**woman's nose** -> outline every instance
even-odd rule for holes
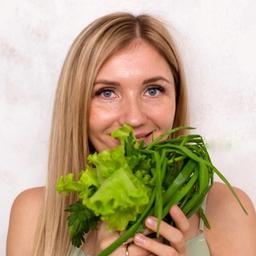
[[[138,99],[134,99],[124,102],[124,103],[122,107],[122,113],[120,119],[121,124],[123,124],[125,123],[133,127],[138,127],[144,124],[146,124],[145,123],[147,119],[147,115],[142,103]]]

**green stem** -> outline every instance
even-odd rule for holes
[[[153,191],[150,202],[149,202],[148,206],[144,212],[145,213],[142,213],[136,222],[126,231],[115,241],[109,246],[99,253],[98,256],[107,256],[115,250],[124,243],[131,237],[134,236],[134,235],[140,226],[144,221],[150,211],[153,204],[155,200],[155,190],[153,190]]]

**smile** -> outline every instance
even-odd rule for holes
[[[151,142],[152,142],[153,136],[153,132],[148,132],[150,133],[141,133],[135,134],[135,138],[138,140],[145,140],[143,141],[147,144]]]

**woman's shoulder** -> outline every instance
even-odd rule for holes
[[[13,203],[11,210],[9,222],[9,226],[7,240],[7,249],[8,255],[29,255],[31,248],[30,244],[34,237],[38,219],[43,205],[44,199],[45,187],[34,187],[23,191],[16,197]]]
[[[246,192],[239,188],[233,187],[234,190],[247,212],[247,215],[243,210],[228,187],[222,183],[217,182],[213,184],[207,198],[207,207],[206,214],[212,229],[205,231],[208,238],[212,253],[214,252],[215,248],[223,248],[224,252],[229,255],[256,255],[256,247],[255,243],[256,235],[256,218],[255,207]],[[218,250],[217,255],[223,255]],[[239,236],[240,243],[236,243]],[[247,253],[243,254],[244,250],[248,250]]]
[[[29,188],[25,190],[18,194],[14,201],[14,206],[21,203],[28,203],[30,204],[37,203],[35,204],[39,203],[38,200],[40,201],[43,199],[44,195],[45,187],[41,186],[43,187],[35,187]]]
[[[234,214],[238,214],[243,216],[247,216],[233,194],[230,190],[228,186],[224,184],[219,182],[215,182],[210,190],[208,194],[208,203],[209,203],[207,207],[210,213],[212,212],[215,216],[220,210],[223,214],[223,211],[229,212],[233,212]],[[245,191],[237,187],[232,187],[235,193],[241,202],[245,209],[249,212],[255,213],[255,208],[250,198]]]
[[[11,210],[11,214],[17,215],[16,214],[20,216],[24,215],[24,217],[26,217],[39,214],[41,208],[44,200],[44,197],[45,187],[34,187],[25,190],[18,194],[13,203]]]

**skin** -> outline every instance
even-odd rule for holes
[[[136,41],[128,48],[117,53],[108,60],[99,72],[94,87],[90,109],[90,117],[89,121],[90,139],[94,147],[98,151],[114,147],[118,143],[110,135],[112,131],[119,127],[124,123],[130,124],[134,128],[137,139],[142,139],[147,143],[151,142],[152,136],[156,136],[172,126],[175,110],[175,97],[173,79],[170,69],[164,59],[149,45],[142,41]],[[211,229],[205,228],[204,233],[212,256],[224,256],[228,255],[239,256],[243,255],[252,256],[256,255],[256,218],[255,209],[250,199],[242,190],[235,188],[235,190],[248,212],[248,216],[243,212],[226,186],[221,183],[214,183],[207,197],[206,215],[211,225]],[[155,255],[164,256],[187,256],[186,241],[198,235],[199,216],[195,213],[189,220],[176,205],[170,209],[170,214],[176,224],[175,228],[164,222],[160,224],[160,235],[169,241],[172,245],[163,244],[160,240],[151,239],[141,234],[137,234],[134,238],[134,243],[129,246],[129,256]],[[16,198],[12,207],[7,242],[7,256],[27,256],[32,255],[32,242],[35,232],[37,223],[44,196],[44,187],[28,189],[23,192]],[[90,232],[82,249],[91,255],[95,255],[111,243],[120,235],[116,232],[110,232],[106,230],[105,223],[100,223],[96,231]],[[151,216],[145,220],[146,227],[151,230],[156,231],[155,218]],[[125,246],[121,246],[111,255],[116,256],[125,256]],[[165,78],[148,83],[143,83],[143,81],[159,76]],[[164,86],[164,90],[158,89]]]
[[[153,133],[156,137],[172,126],[175,113],[175,96],[174,79],[171,71],[167,63],[160,54],[149,45],[140,40],[135,40],[129,47],[122,50],[110,58],[102,67],[97,76],[95,81],[90,109],[89,126],[89,138],[97,151],[111,148],[119,142],[111,137],[111,132],[118,128],[125,123],[133,127],[135,135],[138,139],[142,139],[147,143],[151,142]]]

